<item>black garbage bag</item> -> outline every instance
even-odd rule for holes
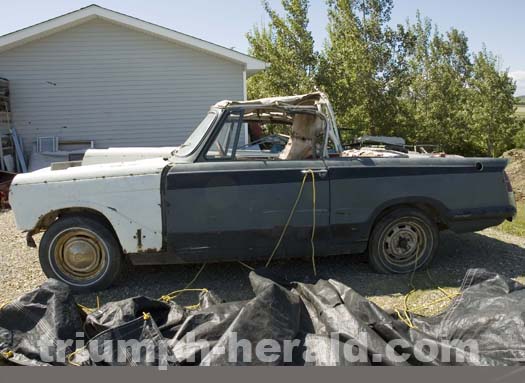
[[[251,272],[250,280],[255,296],[252,300],[213,306],[205,310],[199,310],[188,317],[170,344],[175,356],[180,363],[186,365],[216,366],[235,365],[350,365],[368,364],[366,362],[349,362],[343,358],[343,343],[338,339],[328,338],[329,333],[314,334],[315,328],[309,313],[299,294],[276,283],[272,280]]]
[[[178,364],[169,345],[169,341],[178,333],[182,323],[190,311],[172,301],[162,301],[140,296],[115,302],[110,302],[86,316],[84,326],[86,336],[89,341],[87,345],[76,353],[70,362],[74,365],[89,365],[136,366],[140,365],[149,366],[164,366]],[[223,301],[218,296],[206,290],[199,293],[199,301],[196,307],[202,309],[212,307]],[[206,323],[211,323],[210,318],[206,318]]]
[[[201,362],[201,366],[252,365],[281,365],[285,363],[280,354],[276,353],[266,359],[256,355],[256,346],[265,340],[275,340],[281,348],[284,341],[296,339],[301,330],[301,318],[303,307],[300,297],[270,280],[251,273],[250,280],[256,297],[245,304],[214,346]],[[243,342],[235,345],[235,339]]]
[[[199,309],[205,309],[225,302],[225,301],[213,292],[208,290],[204,290],[206,291],[202,291],[199,295],[199,301],[198,305]]]
[[[56,280],[50,279],[37,289],[22,296],[4,307],[0,311],[0,353],[12,363],[30,366],[65,365],[65,356],[74,351],[73,341],[77,339],[77,334],[82,332],[82,323],[80,313],[76,303],[67,285]]]
[[[296,290],[302,298],[309,310],[316,334],[333,333],[342,340],[351,339],[361,347],[361,352],[366,351],[372,364],[387,365],[447,365],[500,366],[525,365],[525,286],[503,276],[480,269],[472,269],[467,272],[461,288],[461,295],[453,301],[450,307],[440,315],[428,318],[411,314],[412,328],[388,314],[373,303],[362,297],[350,288],[336,281],[320,281],[314,285],[297,284]]]
[[[121,326],[140,317],[145,313],[149,314],[153,319],[158,327],[169,329],[181,323],[185,316],[186,310],[174,302],[165,302],[145,297],[135,297],[120,301],[107,303],[95,311],[87,315],[85,321],[84,328],[86,335],[89,339],[93,338],[100,333],[109,329]]]
[[[169,347],[172,351],[177,364],[189,366],[195,365],[199,365],[203,359],[217,343],[240,312],[247,302],[243,302],[222,303],[191,312],[183,323],[179,326],[175,335],[168,341]]]
[[[142,316],[101,332],[94,337],[83,347],[71,355],[68,360],[70,365],[81,366],[156,366],[161,367],[174,364],[171,350],[167,348],[167,341],[162,335],[153,318],[148,314],[143,314]]]
[[[176,304],[139,297],[109,303],[87,316],[84,325],[68,288],[56,281],[49,281],[40,288],[18,299],[0,312],[0,351],[12,353],[10,360],[15,363],[32,365],[65,364],[55,361],[47,362],[39,355],[38,340],[42,338],[54,345],[60,340],[74,339],[78,331],[85,327],[87,345],[70,354],[70,365],[144,365],[148,366],[197,365],[207,366],[240,365],[346,366],[351,365],[480,365],[501,366],[525,364],[525,286],[486,270],[469,270],[459,296],[443,314],[430,318],[411,315],[412,327],[389,314],[347,286],[334,280],[320,280],[313,284],[280,282],[278,277],[250,273],[250,279],[255,297],[249,301],[224,303],[211,292],[201,293],[198,308],[189,310]],[[63,354],[72,350],[65,348]]]
[[[343,352],[337,364],[356,364],[401,365],[408,365],[406,361],[392,358],[399,357],[398,353],[388,348],[388,343],[393,337],[383,336],[373,330],[373,325],[379,323],[392,329],[392,335],[397,333],[396,327],[406,331],[406,325],[390,316],[376,305],[363,297],[350,288],[336,281],[330,280],[321,280],[313,285],[298,283],[295,289],[296,293],[300,296],[308,311],[314,329],[313,333],[329,338],[331,342],[339,342],[344,343]],[[310,353],[320,354],[314,348]]]
[[[444,346],[449,345],[452,351],[462,352],[461,357],[465,359],[465,364],[472,365],[495,366],[509,366],[525,364],[525,286],[513,280],[482,269],[471,269],[466,274],[461,289],[461,294],[445,312],[437,316],[429,318],[415,317],[411,319],[420,332],[413,332],[411,338],[414,343],[424,335],[440,341]],[[459,344],[462,349],[455,348],[453,344]]]

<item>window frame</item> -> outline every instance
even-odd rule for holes
[[[240,108],[226,110],[222,117],[216,125],[216,128],[206,144],[203,149],[201,157],[201,161],[208,162],[231,162],[235,161],[235,157],[237,152],[238,144],[242,127],[244,120],[244,109]],[[232,152],[230,156],[223,158],[216,158],[208,157],[207,155],[211,147],[214,143],[225,125],[226,120],[235,112],[239,112],[239,120],[236,127],[237,129],[234,139],[234,144],[232,148]]]
[[[236,158],[242,126],[244,123],[245,108],[241,107],[236,107],[234,108],[226,109],[215,124],[212,132],[208,135],[208,139],[194,162],[243,162],[236,159]],[[235,139],[235,147],[233,148],[231,156],[227,158],[213,158],[207,157],[207,154],[223,127],[226,120],[234,113],[239,113],[239,121],[237,127],[237,131]],[[319,160],[330,159],[329,155],[325,155],[326,147],[328,140],[328,119],[322,112],[310,113],[303,111],[298,110],[290,112],[298,114],[314,114],[320,117],[323,122],[323,136],[322,145],[323,147],[319,157],[314,151],[312,159],[315,160]],[[254,158],[249,161],[268,161],[268,159],[260,158]],[[314,139],[314,146],[316,141]]]
[[[173,154],[174,157],[179,158],[188,158],[194,155],[199,149],[202,145],[211,129],[212,131],[219,118],[220,121],[219,112],[216,110],[210,109],[207,114],[206,117],[211,114],[215,114],[213,120],[211,120],[210,124],[201,136],[197,144],[195,144],[191,151],[183,155],[179,155],[176,153]],[[184,143],[189,139],[194,132],[192,132],[186,139]],[[205,120],[202,118],[201,122]]]

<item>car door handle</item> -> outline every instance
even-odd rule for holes
[[[302,174],[311,174],[309,173],[317,174],[320,178],[324,178],[327,176],[328,172],[328,170],[326,169],[316,169],[318,170],[310,169],[306,169],[301,171]]]

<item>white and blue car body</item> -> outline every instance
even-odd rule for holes
[[[18,175],[11,184],[10,199],[18,228],[28,233],[28,243],[33,245],[32,235],[44,231],[39,251],[42,267],[48,276],[62,280],[80,292],[108,287],[118,274],[123,257],[129,257],[134,264],[172,264],[267,259],[285,230],[283,241],[275,253],[276,258],[311,256],[312,236],[317,256],[368,252],[371,265],[379,272],[405,273],[427,265],[438,248],[439,231],[473,232],[514,219],[516,209],[511,186],[504,172],[507,163],[505,159],[449,157],[400,153],[392,155],[345,156],[329,102],[322,93],[240,102],[224,101],[213,106],[186,143],[178,147],[131,149],[89,150],[81,163],[63,163],[35,172]],[[272,148],[272,140],[261,139],[261,134],[277,125],[291,127],[290,136],[280,135],[284,147]]]

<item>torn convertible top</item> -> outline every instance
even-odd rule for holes
[[[219,108],[224,108],[238,106],[264,106],[268,107],[275,106],[279,107],[294,106],[314,106],[321,103],[324,104],[328,103],[328,98],[321,92],[308,93],[310,94],[266,98],[244,101],[240,101],[222,100],[213,106]]]
[[[308,94],[278,97],[265,98],[245,101],[237,101],[223,100],[214,105],[213,108],[225,109],[228,108],[241,107],[249,111],[244,114],[243,120],[248,121],[252,121],[275,122],[289,124],[293,123],[293,119],[286,115],[288,113],[298,113],[324,115],[327,121],[327,134],[334,146],[336,152],[342,152],[343,148],[337,127],[335,115],[333,109],[327,96],[321,92],[314,92]],[[328,152],[324,152],[326,157]]]

